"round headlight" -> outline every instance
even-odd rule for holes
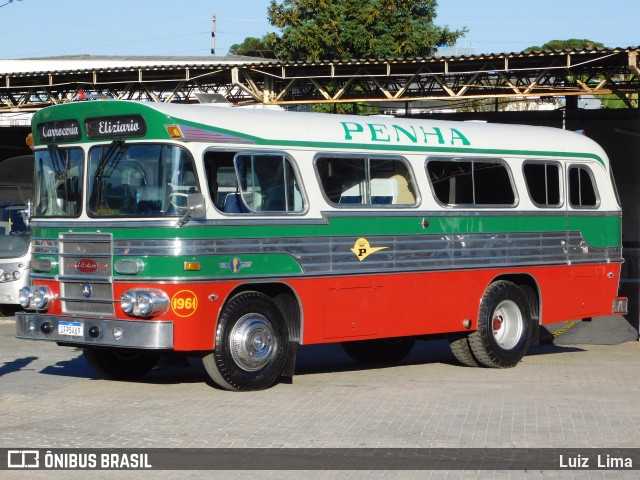
[[[33,292],[29,287],[25,287],[21,289],[20,288],[18,300],[21,306],[26,309],[29,308],[31,301],[33,297]]]
[[[150,294],[146,292],[142,292],[137,295],[136,299],[137,309],[136,314],[143,316],[147,316],[151,314],[153,310],[153,298]]]
[[[168,296],[164,291],[156,289],[132,289],[124,292],[120,298],[122,311],[129,315],[137,317],[151,317],[164,314],[168,310],[170,301]]]
[[[13,278],[11,273],[9,272],[7,272],[3,274],[3,280],[6,282],[8,282],[12,280]]]
[[[132,312],[134,308],[135,304],[135,298],[127,292],[122,295],[121,296],[121,307],[124,312],[128,314]]]
[[[36,309],[41,310],[46,309],[49,304],[50,300],[52,300],[53,296],[48,288],[43,286],[38,286],[33,294],[33,305]]]
[[[12,275],[14,281],[15,280],[19,280],[21,277],[21,273],[18,271],[14,271]]]

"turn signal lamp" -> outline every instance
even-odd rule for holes
[[[34,270],[41,272],[46,272],[48,273],[52,271],[56,263],[53,259],[45,257],[39,257],[41,258],[36,258],[32,260],[32,266]]]
[[[184,262],[184,270],[187,271],[200,271],[201,269],[201,263],[199,262]]]
[[[144,262],[140,259],[120,259],[115,262],[114,269],[118,274],[136,275],[144,270]]]
[[[168,125],[166,128],[170,138],[175,139],[180,139],[184,138],[183,134],[179,126],[177,125]]]
[[[34,142],[33,139],[33,134],[31,133],[29,133],[26,138],[25,142],[27,146],[31,149],[33,149]]]

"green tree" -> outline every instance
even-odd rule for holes
[[[262,38],[248,37],[240,44],[235,44],[230,47],[229,52],[230,54],[235,55],[268,58],[275,58],[275,53],[269,45],[267,35]]]
[[[437,0],[285,0],[281,3],[272,0],[268,12],[269,23],[281,30],[281,35],[274,33],[266,35],[265,40],[280,59],[310,61],[337,59],[413,57],[431,55],[436,47],[454,45],[457,39],[466,33],[466,28],[456,31],[433,24],[436,14]]]
[[[541,51],[566,50],[586,49],[591,50],[598,48],[605,48],[605,44],[586,39],[569,39],[567,40],[553,40],[546,43],[540,47],[538,46],[533,46],[526,49],[525,52]]]

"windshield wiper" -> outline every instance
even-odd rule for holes
[[[96,182],[95,189],[92,193],[91,200],[92,198],[92,205],[101,202],[102,196],[102,189],[103,183],[102,178],[104,175],[104,171],[107,165],[116,157],[116,153],[122,152],[121,146],[125,143],[124,140],[117,139],[111,142],[107,150],[102,152],[96,169],[95,176]]]
[[[115,157],[117,152],[119,152],[121,146],[125,144],[124,140],[114,140],[109,146],[106,152],[102,153],[96,170],[95,177],[98,179],[102,178],[105,168]]]

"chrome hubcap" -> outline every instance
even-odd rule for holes
[[[236,324],[231,333],[231,354],[233,359],[238,366],[244,370],[250,372],[258,370],[268,363],[274,353],[274,333],[270,322],[262,315],[253,313],[243,316]]]
[[[505,350],[509,350],[515,347],[521,338],[524,328],[524,323],[522,314],[516,303],[510,300],[503,300],[497,307],[494,312],[492,320],[492,326],[494,338],[498,345]]]

